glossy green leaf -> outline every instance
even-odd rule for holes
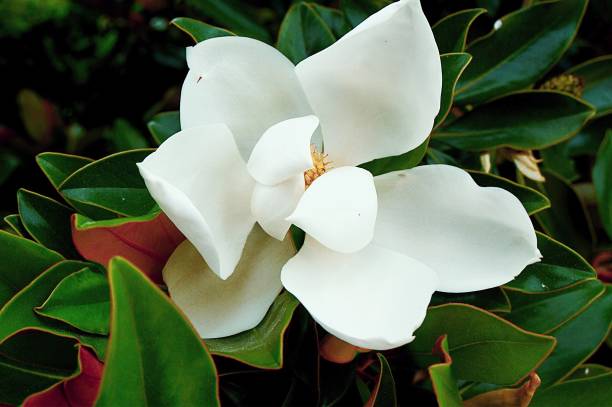
[[[297,64],[309,56],[328,47],[337,40],[331,29],[312,4],[301,2],[293,5],[286,14],[279,31],[278,37],[277,48],[295,64]]]
[[[612,398],[612,372],[592,378],[572,380],[551,387],[547,389],[542,389],[537,392],[532,400],[530,407],[544,407],[559,406],[568,407],[605,406],[609,405]]]
[[[35,310],[39,315],[59,320],[87,333],[107,335],[109,331],[110,302],[108,282],[105,275],[89,268],[85,268],[67,276],[55,287],[44,303]]]
[[[111,290],[112,317],[111,334],[104,373],[96,406],[141,405],[185,405],[214,406],[219,405],[216,369],[211,356],[193,328],[167,296],[149,281],[143,274],[121,258],[114,258],[109,266],[109,278]]]
[[[382,158],[373,160],[364,164],[359,166],[371,172],[373,176],[381,175],[389,172],[412,168],[419,164],[426,153],[429,139],[426,139],[421,145],[410,151],[401,155]]]
[[[592,378],[612,372],[612,368],[605,366],[597,364],[588,363],[581,365],[568,376],[564,381],[579,379],[583,379]]]
[[[379,366],[379,374],[375,385],[366,404],[367,407],[397,407],[397,400],[395,383],[390,366],[383,354],[377,353],[380,365]]]
[[[147,124],[149,130],[153,138],[159,146],[161,144],[167,139],[181,130],[180,125],[180,115],[178,111],[171,111],[169,112],[164,112],[156,114]]]
[[[567,72],[577,76],[583,80],[584,88],[582,98],[594,106],[597,111],[597,117],[605,115],[612,112],[612,55],[601,56],[574,67]]]
[[[569,95],[552,91],[526,91],[512,94],[488,103],[477,108],[435,132],[434,137],[459,149],[479,151],[501,147],[510,147],[521,150],[543,148],[560,142],[574,135],[594,113],[592,107]]]
[[[226,36],[233,36],[235,34],[228,30],[217,27],[211,25],[195,19],[186,17],[179,17],[173,19],[170,24],[172,24],[187,34],[193,39],[195,43],[201,42],[211,38]],[[167,113],[162,113],[155,116],[163,115]],[[150,122],[148,127],[151,128]],[[167,112],[171,114],[175,112]],[[154,116],[153,120],[155,120]]]
[[[453,368],[458,379],[508,385],[515,384],[538,367],[554,348],[555,342],[554,338],[528,332],[491,313],[472,306],[461,304],[449,304],[429,308],[424,322],[415,332],[416,339],[407,346],[419,364],[425,366],[437,362],[431,355],[431,350],[438,338],[444,334],[448,335],[449,352],[453,359]]]
[[[323,6],[314,2],[309,3],[324,21],[331,30],[335,37],[338,39],[350,31],[352,27],[345,17],[343,12],[335,8]]]
[[[591,279],[596,277],[595,271],[587,261],[576,252],[567,246],[537,231],[537,245],[543,257],[540,262],[535,263],[528,266],[513,280],[506,284],[506,287],[516,290],[535,293],[552,291],[565,288],[586,279]]]
[[[570,157],[567,148],[569,140],[553,145],[545,149],[540,150],[540,157],[542,161],[541,167],[549,172],[553,172],[568,182],[574,182],[579,176],[573,158]]]
[[[544,170],[542,172],[546,179],[545,183],[536,183],[526,179],[527,185],[538,189],[550,199],[551,207],[534,215],[546,234],[578,251],[584,258],[590,258],[593,244],[593,230],[590,218],[584,207],[583,203],[570,184],[565,181],[555,174]]]
[[[72,243],[70,221],[73,210],[48,197],[24,189],[20,189],[17,194],[17,199],[21,222],[30,235],[39,243],[48,248],[56,251],[69,258],[78,258],[79,256]]]
[[[612,129],[612,115],[609,115],[589,121],[576,135],[567,141],[567,154],[571,157],[582,155],[596,156],[596,155],[600,145],[604,138],[607,130]]]
[[[599,296],[603,294],[604,286],[599,280],[591,278],[567,288],[550,292],[534,293],[528,293],[511,290],[506,290],[511,306],[511,312],[502,314],[503,318],[527,330],[538,333],[547,333],[559,326],[585,309]]]
[[[445,335],[436,342],[434,350],[441,357],[441,362],[433,365],[429,366],[428,370],[439,407],[462,407],[463,403],[458,389],[456,380],[452,365],[452,360],[449,354],[448,337]]]
[[[0,230],[0,306],[4,304],[15,294],[27,285],[42,272],[49,267],[64,259],[59,253],[50,250],[32,241],[11,234]]]
[[[102,136],[113,145],[113,151],[123,151],[135,149],[140,149],[149,147],[148,142],[141,133],[126,120],[118,117],[113,123],[112,127],[105,129]]]
[[[35,313],[33,309],[44,303],[57,284],[69,275],[87,267],[87,263],[67,260],[50,267],[13,297],[0,311],[0,344],[11,336],[25,329],[32,328],[46,331],[58,335],[73,338],[93,349],[99,357],[103,356],[106,346],[106,337],[89,335],[70,330],[68,326],[57,321],[42,318]]]
[[[612,130],[608,130],[606,136],[599,149],[593,171],[593,182],[596,194],[599,214],[603,225],[609,237],[612,239]]]
[[[499,28],[493,30],[487,35],[469,45],[467,51],[474,57],[474,61],[463,74],[457,87],[456,102],[463,104],[478,104],[497,96],[528,87],[545,74],[561,57],[572,41],[579,26],[587,4],[587,0],[563,0],[554,2],[542,2],[507,15],[498,21]]]
[[[508,179],[493,174],[470,170],[469,173],[477,184],[483,187],[496,187],[504,189],[511,193],[519,199],[525,208],[527,212],[531,215],[547,208],[550,207],[550,201],[545,195],[533,189],[517,183]]]
[[[27,237],[28,233],[23,224],[19,215],[17,214],[12,214],[4,217],[5,223],[9,225],[13,232],[17,235],[21,237]]]
[[[93,205],[120,215],[129,216],[138,216],[148,214],[156,205],[151,197],[135,164],[142,161],[154,150],[146,149],[123,152],[111,155],[84,166],[68,177],[59,187],[60,192],[69,199],[82,203]],[[87,212],[85,215],[92,217]]]
[[[56,190],[59,190],[59,186],[71,175],[76,171],[85,166],[93,162],[93,160],[88,158],[61,153],[49,152],[38,154],[36,158],[37,163],[43,172],[47,177]],[[86,214],[95,219],[104,219],[117,216],[114,213],[95,206],[73,201],[64,197],[69,204],[80,212]]]
[[[465,49],[467,36],[471,25],[476,18],[487,11],[481,8],[469,9],[456,12],[446,16],[434,24],[432,29],[440,54],[459,52],[463,52]]]
[[[455,87],[459,78],[472,59],[471,55],[464,53],[451,53],[441,55],[442,79],[443,77],[440,109],[434,121],[434,128],[443,122],[451,110],[455,91]]]
[[[599,297],[584,311],[549,333],[557,339],[557,346],[548,359],[539,367],[538,372],[542,380],[542,388],[553,385],[567,376],[578,366],[591,356],[606,338],[609,332],[612,319],[612,294],[610,286],[607,286],[604,294]]]
[[[451,293],[435,292],[432,297],[430,302],[430,306],[440,305],[450,303],[462,303],[472,305],[476,307],[485,309],[493,312],[506,311],[510,311],[510,304],[504,292],[501,288],[497,287],[486,290],[463,293]]]
[[[356,26],[368,17],[393,2],[392,0],[341,0],[340,6],[350,24],[354,27]]]
[[[283,365],[283,340],[284,334],[299,303],[296,298],[287,292],[283,292],[277,298],[262,321],[255,328],[226,338],[208,339],[206,343],[211,353],[231,358],[255,367],[269,369],[280,369]]]

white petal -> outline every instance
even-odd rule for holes
[[[487,289],[507,283],[520,273],[526,265],[538,261],[541,256],[538,250],[535,231],[527,213],[518,199],[510,193],[502,189],[493,187],[479,187],[465,171],[455,167],[444,165],[426,165],[403,171],[389,173],[375,178],[379,207],[374,243],[405,254],[418,260],[432,268],[440,277],[440,292],[464,292]]]
[[[283,240],[291,225],[286,219],[294,210],[304,192],[305,186],[304,178],[303,174],[299,174],[281,183],[273,186],[256,183],[253,193],[251,204],[251,209],[253,214],[258,222],[267,233],[279,240]]]
[[[187,61],[190,68],[182,88],[180,109],[181,125],[183,129],[205,124],[218,123],[225,123],[235,136],[240,151],[244,159],[248,159],[252,149],[265,130],[277,123],[290,118],[304,116],[312,113],[294,70],[293,64],[273,47],[256,40],[240,37],[218,37],[203,42],[187,49]]]
[[[400,346],[409,342],[414,338],[413,333],[420,325],[424,319],[431,296],[436,289],[437,277],[433,271],[423,264],[409,257],[372,244],[357,253],[343,254],[329,250],[307,235],[303,248],[283,268],[281,277],[284,287],[298,298],[318,323],[335,336],[356,346],[369,349],[384,350]]]
[[[320,118],[325,144],[325,151],[336,165],[356,165],[377,158],[401,154],[417,147],[428,137],[439,109],[442,76],[439,53],[430,27],[423,13],[418,0],[404,0],[392,4],[370,17],[332,46],[310,57],[298,64],[296,71],[315,113]]]
[[[377,198],[372,176],[368,171],[355,167],[341,167],[324,174],[315,180],[304,193],[295,210],[287,219],[324,245],[333,250],[344,253],[351,253],[362,249],[372,240],[377,210]]]
[[[310,115],[283,121],[274,125],[267,130],[256,144],[247,163],[247,167],[252,176],[260,183],[267,185],[275,185],[307,170],[313,167],[313,163],[311,155],[311,138],[320,123],[315,116]]]
[[[171,297],[186,315],[203,338],[215,338],[228,336],[253,328],[262,320],[273,301],[281,290],[280,271],[283,265],[295,252],[289,238],[281,243],[266,235],[257,225],[251,233],[247,241],[243,256],[234,274],[226,280],[221,280],[213,274],[194,247],[187,240],[177,248],[168,261],[163,271],[163,276]]]
[[[247,237],[255,221],[250,211],[250,201],[254,183],[238,151],[231,132],[223,125],[209,125],[187,129],[173,135],[139,165],[140,172],[152,196],[166,214],[179,229],[196,247],[216,274],[224,279],[230,276],[239,260]]]

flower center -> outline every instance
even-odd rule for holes
[[[327,160],[327,154],[320,153],[316,148],[315,145],[311,145],[311,155],[313,163],[313,167],[310,169],[304,172],[305,188],[307,188],[319,177],[328,171],[331,167],[331,162]]]

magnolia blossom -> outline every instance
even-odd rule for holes
[[[336,336],[356,346],[372,349],[389,349],[409,342],[423,320],[433,291],[466,292],[494,287],[508,282],[527,265],[540,259],[533,225],[518,199],[503,189],[479,187],[463,169],[442,165],[427,165],[374,177],[358,165],[374,159],[402,154],[422,144],[428,136],[439,108],[442,82],[440,58],[433,34],[417,0],[404,0],[392,4],[372,16],[328,48],[294,65],[275,49],[259,41],[238,37],[213,38],[187,49],[188,73],[182,89],[180,113],[182,129],[138,166],[153,198],[188,239],[171,257],[163,272],[171,297],[181,307],[204,338],[223,337],[257,326],[283,286],[298,298],[320,325]],[[287,235],[291,223],[306,231],[305,243],[296,255]]]

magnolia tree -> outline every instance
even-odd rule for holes
[[[590,218],[595,217],[604,243],[612,237],[612,145],[609,116],[612,111],[612,59],[606,55],[566,69],[555,65],[571,45],[586,8],[586,0],[561,0],[527,5],[495,22],[489,33],[476,39],[469,28],[485,10],[470,9],[451,14],[430,26],[418,0],[403,0],[391,3],[343,2],[339,9],[303,2],[294,4],[284,17],[275,46],[182,16],[171,22],[197,42],[186,49],[187,70],[180,97],[180,111],[157,114],[148,125],[157,149],[131,149],[99,159],[49,152],[37,155],[38,164],[64,202],[22,189],[18,194],[19,213],[5,218],[13,231],[0,233],[0,372],[0,403],[31,406],[214,405],[311,405],[602,406],[612,402],[612,374],[607,366],[588,360],[598,349],[605,354],[612,315],[612,293],[587,260],[602,250],[594,242]],[[596,205],[588,214],[570,183],[577,177],[571,156],[589,155],[590,192]]]

